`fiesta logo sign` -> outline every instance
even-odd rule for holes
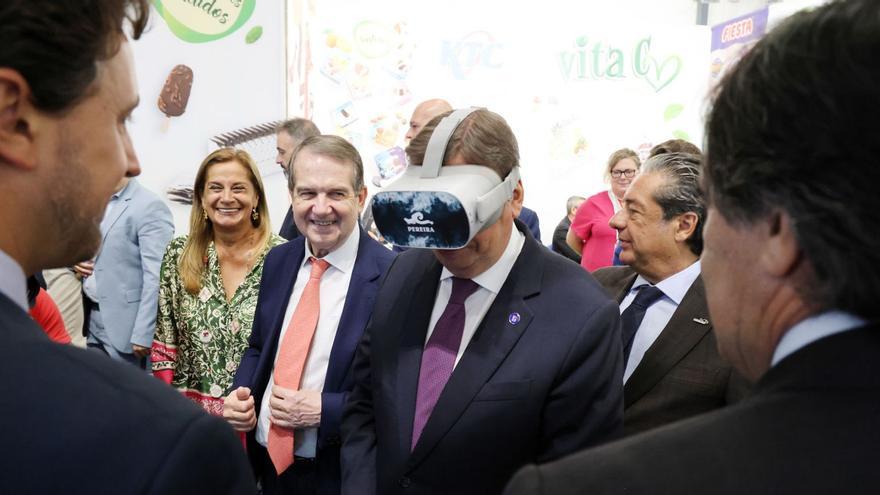
[[[751,36],[754,32],[754,22],[752,18],[749,18],[727,25],[723,29],[721,35],[721,42],[726,44],[735,41]]]

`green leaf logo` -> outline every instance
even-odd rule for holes
[[[153,0],[153,4],[159,14],[165,21],[172,32],[180,39],[192,43],[201,43],[213,41],[227,36],[241,27],[251,17],[257,0]],[[260,37],[257,35],[251,43]]]
[[[246,34],[245,41],[247,44],[251,44],[257,41],[262,36],[263,30],[262,26],[255,26]]]
[[[672,133],[673,137],[677,139],[681,139],[686,141],[690,141],[690,137],[689,134],[684,131],[680,130],[677,130]]]
[[[684,106],[680,104],[670,104],[664,112],[664,121],[668,122],[669,121],[679,116],[683,110]]]

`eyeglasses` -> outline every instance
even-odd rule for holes
[[[627,178],[633,178],[637,173],[637,169],[629,169],[625,170],[617,170],[611,171],[612,178],[617,179],[621,178],[621,176],[625,176]]]

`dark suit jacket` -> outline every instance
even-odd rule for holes
[[[343,405],[352,386],[351,365],[357,345],[369,320],[380,278],[386,271],[395,255],[361,230],[356,258],[343,310],[332,347],[322,397],[322,407],[316,458],[318,477],[318,494],[339,493],[340,469],[339,465],[340,427]],[[275,247],[266,256],[252,331],[248,346],[234,379],[233,388],[243,386],[251,388],[258,416],[263,395],[272,373],[281,327],[298,271],[305,253],[305,236]],[[249,452],[264,448],[255,441],[255,430],[247,435]]]
[[[0,459],[0,494],[44,493],[129,493],[133,494],[256,493],[256,487],[240,443],[224,420],[210,416],[177,392],[132,366],[115,362],[104,356],[70,346],[53,343],[22,309],[0,293],[0,403],[6,418],[0,427],[4,452]]]
[[[529,466],[516,475],[505,493],[509,495],[532,494],[672,494],[695,493],[728,494],[837,494],[876,493],[880,478],[876,463],[880,434],[880,327],[874,326],[834,335],[815,342],[787,357],[766,373],[749,397],[732,406],[580,453],[544,466]]]
[[[646,353],[625,385],[624,392],[625,409],[624,434],[629,435],[716,409],[739,400],[748,392],[748,382],[720,357],[709,317],[702,278],[698,277],[687,292],[667,325]],[[638,274],[628,266],[600,268],[593,275],[619,304],[629,291]],[[701,324],[698,319],[708,323]]]
[[[568,245],[566,240],[568,231],[571,225],[571,221],[566,215],[560,222],[554,231],[551,245],[554,251],[579,264],[581,260],[581,256]]]
[[[410,447],[421,358],[442,267],[429,250],[414,249],[397,256],[379,292],[373,318],[355,359],[355,387],[346,406],[343,428],[343,493],[358,494],[430,493],[497,494],[517,468],[529,462],[553,459],[619,434],[622,416],[622,360],[618,308],[603,292],[593,278],[577,266],[544,248],[526,233],[526,242],[508,277],[469,344],[439,398],[413,452]],[[518,230],[527,232],[523,223],[516,222]]]
[[[518,218],[528,229],[534,238],[540,243],[541,241],[541,236],[540,232],[539,219],[535,211],[525,207],[522,207]]]
[[[301,234],[295,224],[293,220],[292,207],[289,207],[281,226],[279,230],[279,235],[285,239],[290,240],[296,239],[301,236]]]

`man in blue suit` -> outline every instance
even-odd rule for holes
[[[149,22],[150,3],[144,0],[5,0],[0,8],[0,377],[0,389],[7,420],[0,423],[4,451],[0,458],[0,493],[158,494],[245,494],[257,492],[243,449],[224,420],[210,416],[183,395],[133,367],[75,347],[52,342],[28,314],[26,277],[47,268],[71,266],[96,255],[102,239],[99,227],[109,200],[123,177],[136,177],[142,170],[126,125],[139,100],[131,45],[125,33],[137,40]]]
[[[83,284],[85,315],[84,331],[88,336],[87,346],[100,350],[115,359],[132,363],[143,368],[152,342],[157,312],[159,270],[165,248],[173,236],[174,228],[171,212],[158,196],[143,187],[134,179],[124,178],[111,198],[101,225],[103,239],[100,250],[94,261],[81,262],[74,267],[75,271],[84,277]]]
[[[617,307],[588,273],[540,245],[517,218],[523,199],[523,186],[518,183],[496,219],[476,234],[465,247],[453,250],[410,249],[398,256],[378,292],[372,320],[354,362],[355,385],[345,411],[342,448],[343,494],[454,493],[458,495],[499,493],[517,468],[535,459],[554,459],[617,435],[622,425],[622,354]],[[481,108],[468,115],[452,134],[442,166],[473,164],[487,167],[503,179],[519,164],[516,139],[503,117]],[[407,148],[411,163],[422,163],[428,144],[440,118],[429,123]],[[436,342],[444,338],[445,376],[435,380]],[[452,311],[459,314],[455,340],[433,335],[448,335]]]
[[[541,243],[541,239],[539,221],[537,214],[535,211],[523,206],[517,218],[527,227],[537,242]]]
[[[338,136],[316,136],[305,139],[294,153],[289,180],[295,223],[304,236],[273,249],[266,257],[249,348],[245,352],[224,407],[224,415],[238,431],[247,432],[248,452],[264,493],[335,494],[340,492],[339,433],[343,405],[352,385],[351,365],[356,348],[370,317],[379,281],[395,256],[358,227],[358,214],[366,198],[361,158],[355,148]],[[318,306],[312,320],[307,318],[310,301]],[[285,448],[283,436],[292,432],[293,439]],[[297,362],[297,348],[304,352]]]

